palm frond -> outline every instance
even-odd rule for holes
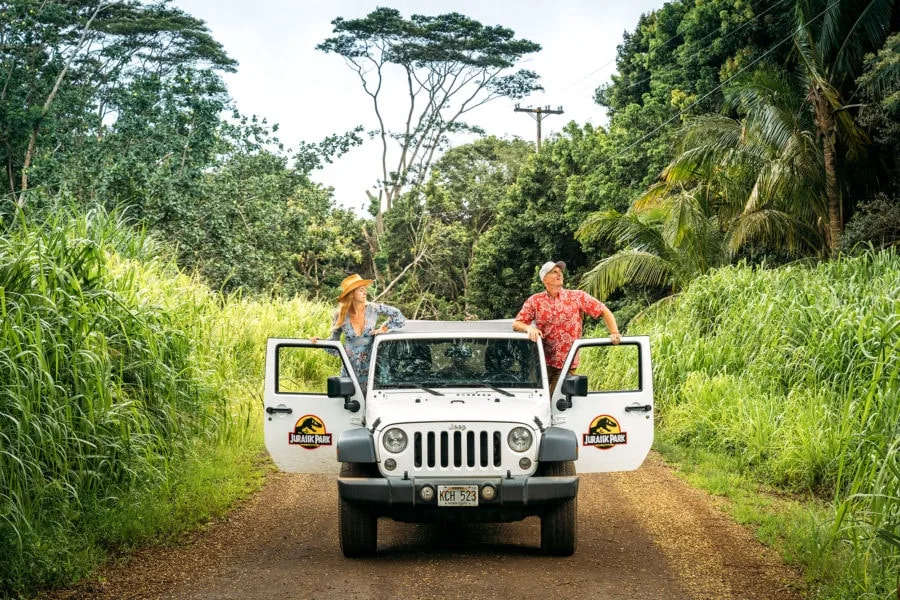
[[[631,210],[635,212],[643,212],[658,208],[661,202],[665,199],[671,188],[670,184],[666,182],[658,182],[653,184],[642,194],[632,202]]]
[[[721,115],[712,113],[700,115],[691,119],[679,131],[680,141],[679,148],[681,152],[694,148],[707,146],[732,147],[737,144],[742,134],[742,127],[740,121]]]
[[[802,79],[806,81],[806,88],[811,87],[816,81],[827,81],[824,71],[821,66],[821,62],[816,52],[816,44],[812,37],[812,32],[807,28],[802,26],[798,26],[795,33],[794,40],[794,45],[797,50],[800,59],[798,67],[798,71]]]
[[[796,253],[803,249],[824,247],[824,240],[822,234],[809,225],[782,211],[771,209],[761,209],[743,214],[736,222],[730,233],[728,244],[728,250],[732,255],[737,254],[744,245],[755,242],[787,251],[791,253]]]
[[[799,127],[798,118],[803,101],[797,94],[795,85],[785,74],[765,69],[757,70],[750,81],[729,91],[726,97],[726,104],[746,115],[744,120],[748,129],[748,137],[759,143],[771,153],[782,146],[794,133]]]
[[[796,151],[797,147],[806,144],[796,136],[777,159],[766,163],[760,170],[753,189],[741,214],[744,215],[763,210],[773,210],[785,212],[793,216],[800,222],[812,223],[821,218],[827,218],[827,203],[824,191],[824,174],[818,145]]]
[[[656,254],[629,249],[618,252],[601,261],[593,268],[584,275],[579,287],[596,297],[602,300],[608,297],[614,291],[629,283],[634,283],[653,286],[673,285],[671,263]]]
[[[697,197],[698,192],[702,194],[702,190],[698,187],[691,191],[686,190],[679,194],[670,196],[666,205],[667,215],[662,227],[662,234],[668,246],[677,248],[682,246],[687,238],[691,236],[694,231],[703,227],[705,222],[710,215],[704,213],[702,206]]]
[[[842,40],[842,25],[846,20],[842,6],[842,0],[826,0],[827,5],[822,12],[809,15],[798,25],[807,29],[812,29],[817,18],[821,20],[821,26],[818,38],[818,55],[823,58],[830,52],[834,52],[840,45]],[[844,0],[843,5],[848,3]]]
[[[834,70],[837,74],[851,74],[861,63],[866,49],[874,49],[881,45],[885,37],[886,28],[883,24],[890,23],[894,0],[872,0],[857,14],[852,5],[847,12],[842,15],[842,25],[850,25],[840,31],[841,39],[833,60]]]
[[[667,251],[666,244],[658,229],[654,224],[637,214],[631,213],[621,214],[614,210],[608,210],[594,213],[588,216],[576,232],[575,237],[580,241],[595,241],[603,239],[610,239],[623,246],[633,247],[645,251],[663,253]]]
[[[765,186],[766,181],[771,178],[766,177],[765,172],[769,169],[765,167],[755,182],[748,197],[744,210],[744,212],[753,212],[757,210],[764,204],[764,200],[761,200],[760,188]]]

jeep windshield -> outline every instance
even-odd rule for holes
[[[433,339],[381,340],[374,365],[374,389],[400,389],[415,386],[426,388],[468,387],[519,388],[541,388],[541,369],[537,344],[526,339],[472,338],[457,338]]]

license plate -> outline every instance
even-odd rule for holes
[[[478,489],[477,485],[464,485],[446,486],[438,485],[438,506],[448,506],[446,507],[462,506],[466,507],[471,506],[478,506]]]

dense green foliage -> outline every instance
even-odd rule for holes
[[[724,93],[717,86],[749,63],[764,48],[790,34],[789,22],[784,11],[761,6],[757,12],[745,1],[669,3],[640,19],[635,32],[626,34],[617,57],[618,72],[611,83],[598,90],[595,99],[607,109],[611,122],[605,127],[569,125],[561,135],[545,144],[533,167],[523,171],[507,203],[501,205],[497,228],[487,232],[477,248],[472,302],[483,316],[504,316],[535,284],[534,267],[547,259],[564,260],[569,266],[569,285],[581,284],[581,277],[618,248],[628,248],[628,238],[610,235],[583,235],[574,241],[578,228],[590,215],[623,214],[652,184],[672,157],[678,130],[686,118],[720,107]],[[670,246],[672,276],[643,281],[644,290],[625,286],[627,299],[612,298],[611,306],[619,308],[646,295],[652,299],[691,273],[703,273],[687,243],[683,248]],[[603,298],[626,282],[611,288],[589,284],[590,289]],[[786,47],[766,57],[774,62],[787,56]],[[658,227],[658,213],[649,220]],[[721,259],[708,261],[708,265],[721,264]]]
[[[497,207],[498,212],[496,226],[485,233],[476,245],[472,269],[471,302],[481,318],[511,318],[539,282],[537,278],[537,268],[550,257],[566,260],[569,269],[576,269],[585,263],[584,255],[573,236],[578,220],[578,213],[567,207],[567,176],[590,170],[591,164],[572,164],[570,152],[578,152],[578,142],[587,137],[576,131],[573,135],[572,149],[561,144],[548,144],[550,151],[543,150],[523,167],[515,184]]]
[[[451,134],[479,133],[460,119],[491,98],[518,97],[537,86],[537,75],[517,68],[516,62],[540,48],[501,26],[485,26],[460,14],[406,16],[384,7],[361,18],[335,18],[334,33],[318,49],[341,56],[365,78],[362,92],[373,98],[380,144],[401,149],[396,164],[385,163],[374,223],[335,207],[329,191],[313,182],[314,168],[362,142],[358,130],[286,151],[265,119],[234,114],[219,75],[236,67],[201,22],[164,3],[81,4],[69,12],[60,3],[17,0],[0,10],[5,51],[0,67],[4,82],[0,121],[9,193],[0,210],[7,220],[22,205],[35,218],[62,203],[119,210],[177,245],[178,264],[196,271],[216,290],[329,298],[342,277],[354,270],[377,279],[383,298],[419,316],[507,316],[535,286],[534,268],[548,258],[567,261],[569,285],[582,285],[618,308],[638,305],[680,287],[707,269],[743,258],[776,263],[796,254],[826,254],[849,219],[844,248],[867,242],[890,246],[897,238],[896,33],[899,19],[892,0],[778,0],[769,4],[737,0],[671,2],[643,16],[618,47],[617,74],[594,94],[610,118],[604,127],[571,123],[537,153],[524,151],[525,143],[486,139],[447,150]],[[391,85],[391,70],[418,76],[425,94],[477,74],[478,89],[448,87],[446,101],[399,130],[382,119],[378,85]]]
[[[1,589],[23,589],[37,582],[50,582],[81,573],[98,552],[95,543],[81,547],[81,539],[136,490],[169,485],[171,462],[184,456],[196,439],[218,440],[225,434],[226,409],[215,389],[203,382],[192,349],[200,318],[188,328],[177,302],[161,303],[160,289],[148,297],[140,271],[126,262],[154,251],[142,238],[122,239],[116,224],[84,220],[74,226],[64,222],[48,223],[33,231],[22,229],[3,239],[0,249],[0,297],[2,301],[2,391],[0,431],[3,440],[0,546]],[[160,280],[175,297],[192,302],[176,281]],[[125,251],[116,258],[107,254],[113,250]]]
[[[835,249],[845,220],[851,220],[845,248],[869,241],[883,247],[897,242],[897,180],[896,93],[896,32],[900,21],[891,1],[793,2],[756,3],[727,1],[670,3],[642,18],[635,32],[626,34],[617,59],[618,74],[595,94],[611,118],[607,128],[569,126],[523,169],[506,202],[499,204],[497,223],[476,246],[470,302],[482,316],[506,316],[533,284],[534,266],[547,259],[565,260],[570,266],[569,279],[618,307],[633,304],[642,294],[651,299],[680,288],[709,269],[743,259],[776,265],[796,256],[825,256]]]
[[[404,273],[393,294],[406,315],[412,318],[470,318],[475,312],[470,302],[473,281],[479,278],[473,273],[477,244],[485,232],[495,227],[498,207],[506,198],[527,158],[534,153],[530,144],[520,140],[508,141],[489,137],[451,149],[436,162],[421,197],[413,192],[400,198],[385,220],[386,233],[381,244],[381,254],[386,257],[387,271],[394,273]]]
[[[220,74],[236,67],[202,22],[163,1],[106,3],[17,0],[0,5],[0,82],[0,153],[7,189],[0,202],[0,223],[10,225],[16,212],[25,211],[33,222],[63,206],[117,210],[174,244],[180,266],[197,271],[214,289],[292,295],[302,292],[313,296],[338,284],[345,269],[355,269],[361,261],[361,221],[348,211],[335,208],[330,192],[309,180],[309,172],[360,141],[356,132],[328,137],[319,144],[303,143],[292,158],[275,135],[278,128],[257,117],[245,117],[232,110]]]
[[[34,0],[13,0],[0,7],[0,33],[4,46],[0,67],[0,78],[5,82],[0,95],[0,157],[6,174],[7,198],[20,208],[30,202],[27,189],[48,183],[34,180],[31,172],[62,155],[91,152],[104,139],[110,117],[121,116],[118,130],[127,140],[119,145],[118,168],[136,167],[141,172],[170,151],[182,165],[211,150],[205,130],[214,127],[224,103],[224,87],[214,72],[234,69],[235,63],[211,37],[202,22],[163,2],[46,2]],[[157,131],[168,134],[139,137]]]
[[[0,594],[32,590],[37,586],[66,582],[94,568],[111,546],[126,546],[180,531],[228,508],[235,498],[248,493],[260,447],[259,411],[265,339],[267,335],[312,335],[327,318],[328,306],[298,302],[271,305],[235,300],[228,303],[157,256],[160,246],[107,217],[96,214],[70,222],[60,219],[20,229],[0,239]]]
[[[658,433],[665,442],[726,455],[739,470],[755,480],[792,492],[806,492],[831,501],[832,521],[821,523],[821,532],[807,532],[825,540],[817,555],[806,559],[816,567],[809,574],[811,580],[821,579],[823,590],[816,598],[884,598],[895,588],[900,559],[900,325],[900,258],[894,251],[837,260],[815,266],[793,265],[770,271],[746,266],[719,269],[694,281],[684,292],[643,314],[629,326],[629,333],[650,335],[653,344],[654,382],[659,414]]]

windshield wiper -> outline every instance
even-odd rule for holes
[[[435,390],[418,384],[406,383],[398,383],[394,384],[388,384],[384,387],[390,389],[420,389],[429,393],[436,396],[444,396],[444,394]]]
[[[487,383],[477,382],[479,383],[472,382],[468,382],[465,384],[460,384],[466,387],[484,387],[489,388],[497,392],[506,396],[513,397],[515,394]]]

